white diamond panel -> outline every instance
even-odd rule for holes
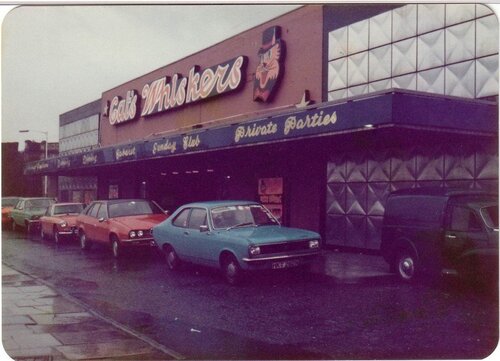
[[[450,27],[446,29],[446,64],[468,60],[474,58],[475,50],[474,44],[475,44],[475,21],[472,21]]]
[[[479,17],[491,14],[495,14],[494,13],[487,5],[481,4],[476,4],[476,17]]]
[[[417,73],[417,90],[420,91],[439,94],[444,95],[444,68],[442,67],[433,69]]]
[[[418,34],[420,34],[442,28],[444,27],[445,19],[445,4],[418,4]]]
[[[407,5],[393,10],[393,22],[392,37],[393,41],[399,40],[414,36],[416,35],[417,23],[417,5]]]
[[[494,54],[498,53],[499,49],[499,31],[498,20],[495,15],[491,15],[477,20],[476,25],[476,30],[477,34],[476,39],[476,57],[480,57]]]
[[[391,45],[387,45],[371,50],[369,54],[369,81],[380,80],[380,79],[389,78],[391,75]]]
[[[368,86],[367,84],[363,84],[363,85],[351,87],[348,88],[348,95],[349,97],[366,94],[368,93]]]
[[[353,24],[348,26],[348,55],[362,51],[367,50],[369,44],[368,40],[369,20],[365,20]]]
[[[348,57],[348,86],[358,85],[359,84],[368,82],[368,53],[367,51],[360,53]]]
[[[481,58],[476,61],[476,98],[498,95],[499,84],[498,77],[499,76],[498,71],[499,63],[498,59],[498,55],[494,55],[489,57]]]
[[[393,44],[393,54],[392,75],[395,76],[415,71],[416,69],[416,38],[411,38],[406,40],[398,42]]]
[[[447,66],[445,69],[445,94],[447,95],[463,97],[469,98],[473,98],[475,93],[474,85],[475,69],[475,61],[469,61]]]
[[[447,26],[473,19],[475,16],[475,4],[446,4],[446,24]]]
[[[347,87],[347,61],[345,57],[340,59],[329,62],[328,71],[328,90],[333,90],[341,88]]]
[[[384,80],[378,81],[370,83],[369,82],[368,92],[371,93],[384,90],[390,89],[392,86],[392,84],[391,79],[386,79]]]
[[[393,88],[397,88],[411,90],[416,90],[416,74],[415,75],[414,73],[406,75],[392,78],[392,86]]]
[[[334,91],[328,93],[328,101],[333,101],[343,99],[347,97],[347,89],[343,89]]]
[[[333,31],[329,33],[329,59],[334,59],[348,55],[347,54],[347,37],[348,33],[347,31],[347,27],[344,27]]]
[[[418,37],[418,69],[423,70],[428,69],[434,67],[441,66],[444,64],[445,42],[445,34],[443,30],[439,30],[422,35]]]
[[[391,21],[392,13],[389,11],[370,18],[369,39],[369,47],[372,48],[391,43],[392,26]]]

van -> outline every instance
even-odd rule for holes
[[[485,280],[491,276],[498,277],[498,246],[499,240],[498,195],[481,191],[440,188],[414,188],[396,191],[390,194],[387,200],[381,234],[381,253],[393,272],[403,281],[412,281],[419,275],[424,273],[445,274],[462,274]]]

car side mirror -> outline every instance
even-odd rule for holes
[[[208,225],[201,225],[200,228],[200,232],[208,232],[209,230],[209,229]]]
[[[98,222],[102,223],[105,219],[106,218],[102,217],[98,219]]]

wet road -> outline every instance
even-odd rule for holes
[[[217,272],[189,265],[175,275],[168,271],[159,256],[146,253],[127,257],[119,262],[114,261],[108,249],[95,247],[89,252],[81,252],[76,241],[67,242],[57,247],[50,241],[28,240],[22,233],[4,232],[2,236],[2,261],[16,269],[39,277],[105,315],[147,336],[190,359],[327,359],[482,358],[487,356],[495,349],[498,339],[498,302],[496,293],[460,286],[455,281],[405,286],[392,277],[353,284],[344,284],[332,278],[316,274],[302,275],[296,272],[285,272],[253,276],[241,287],[227,287]]]

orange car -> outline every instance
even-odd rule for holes
[[[20,198],[18,197],[3,197],[2,200],[2,225],[6,225],[11,222],[10,221],[10,213],[15,206],[18,202]]]
[[[78,216],[76,220],[81,248],[85,250],[91,249],[92,243],[98,243],[110,246],[114,257],[118,259],[126,248],[131,249],[139,247],[144,248],[156,248],[156,244],[151,233],[152,227],[168,218],[165,211],[163,210],[154,202],[142,199],[115,199],[113,200],[102,200],[93,202]]]
[[[76,217],[84,210],[84,204],[80,203],[55,203],[48,207],[45,215],[40,218],[41,239],[49,238],[47,237],[53,238],[57,244],[63,236],[69,237],[77,234],[76,229]]]

